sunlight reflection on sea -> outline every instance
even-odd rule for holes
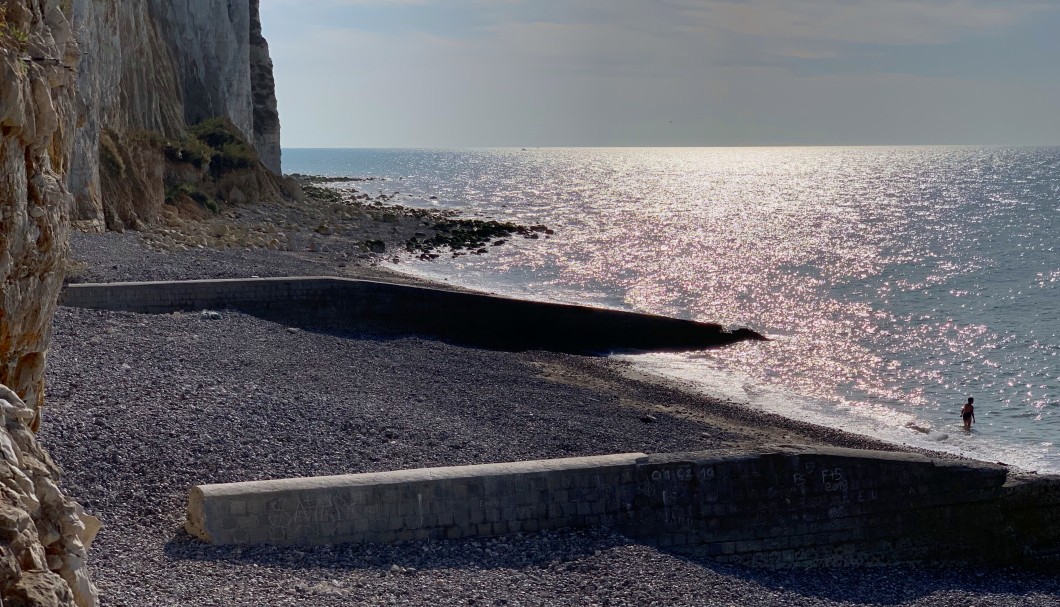
[[[387,176],[369,187],[403,193],[403,204],[459,208],[479,216],[553,226],[557,235],[545,241],[516,241],[482,255],[401,264],[416,273],[511,295],[631,309],[755,328],[779,339],[699,353],[634,357],[645,369],[696,383],[707,391],[787,415],[883,438],[1060,473],[1060,454],[1053,448],[1060,431],[1060,238],[1060,148],[871,147],[867,148],[738,148],[422,150],[285,150],[285,167],[292,172]],[[968,394],[976,397],[978,425],[971,436],[960,431],[958,410]]]

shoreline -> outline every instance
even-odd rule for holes
[[[709,604],[758,605],[765,599],[800,607],[847,605],[1040,605],[1060,597],[1060,579],[998,569],[970,581],[959,567],[891,567],[871,570],[771,571],[728,567],[647,548],[611,532],[598,529],[519,535],[479,541],[415,542],[389,546],[329,546],[313,548],[217,547],[201,544],[182,531],[186,491],[194,484],[639,451],[668,452],[787,442],[907,451],[911,449],[759,412],[638,378],[623,361],[534,351],[518,353],[480,350],[414,337],[379,339],[369,335],[299,331],[236,312],[223,310],[216,321],[195,313],[150,315],[61,308],[56,317],[41,440],[65,471],[62,485],[105,523],[88,559],[105,604],[218,605],[489,604],[501,597],[510,605],[646,604],[691,605]],[[74,235],[73,251],[86,265],[82,278],[141,280],[305,273],[410,280],[380,267],[340,266],[341,253],[226,250],[151,251],[133,234]],[[842,588],[820,587],[821,575],[843,580]]]
[[[153,250],[139,232],[91,234],[74,232],[71,240],[95,260],[71,282],[109,282],[151,280],[187,280],[205,278],[232,278],[309,275],[333,276],[477,293],[499,294],[429,277],[401,267],[382,265],[388,261],[383,255],[371,254],[356,257],[346,250],[356,238],[335,239],[343,244],[310,251],[315,232],[306,229],[307,234],[290,234],[292,244],[304,250],[222,249],[203,247],[174,251]],[[881,439],[758,409],[748,404],[705,392],[686,380],[644,370],[629,361],[605,356],[584,358],[588,364],[580,382],[596,385],[598,389],[620,392],[624,381],[654,385],[660,389],[678,391],[690,398],[710,401],[727,410],[730,417],[753,424],[766,420],[776,440],[786,440],[787,435],[802,436],[812,443],[890,451],[908,451],[943,459],[975,459],[965,455]],[[389,241],[392,247],[423,227],[416,222],[399,221],[390,227]],[[115,260],[137,258],[138,265],[130,268],[101,257],[113,255]],[[645,411],[668,410],[645,402],[642,407]],[[826,442],[838,436],[847,437],[839,443]],[[173,264],[175,258],[183,258],[184,263]],[[242,223],[243,216],[237,216],[234,223]],[[713,423],[723,423],[720,418],[712,418]],[[353,223],[365,223],[363,217]],[[369,219],[368,224],[381,222]],[[604,382],[600,377],[612,377]]]
[[[380,265],[337,265],[327,254],[309,254],[286,251],[253,251],[201,249],[178,252],[137,251],[137,233],[92,235],[79,232],[73,239],[81,246],[98,239],[110,242],[108,248],[117,251],[119,258],[131,255],[147,255],[148,259],[138,259],[135,273],[130,274],[122,265],[94,262],[97,268],[108,267],[110,271],[81,273],[81,277],[92,276],[94,282],[112,282],[146,280],[141,271],[161,273],[161,280],[189,280],[201,278],[230,278],[247,277],[246,272],[257,272],[251,276],[290,276],[292,271],[316,271],[320,274],[462,291],[486,293],[472,288],[440,281]],[[630,385],[645,384],[662,391],[678,392],[691,401],[703,400],[726,412],[710,414],[699,411],[682,411],[678,413],[726,426],[743,424],[770,428],[765,434],[780,442],[799,437],[811,444],[919,453],[943,459],[968,459],[956,454],[900,444],[755,409],[744,404],[702,392],[678,379],[637,369],[635,364],[605,356],[580,357],[582,364],[562,369],[542,369],[541,374],[554,380],[592,388],[601,392],[624,393]],[[634,407],[645,412],[673,412],[673,407],[647,402],[640,402]],[[194,265],[160,268],[151,262],[170,263],[175,255],[186,256]],[[236,269],[227,264],[221,260],[237,262]]]

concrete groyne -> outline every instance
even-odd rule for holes
[[[713,347],[762,336],[746,328],[730,331],[720,325],[623,311],[515,299],[491,295],[360,280],[323,277],[298,277],[67,285],[59,302],[65,306],[150,313],[231,308],[287,324],[308,327],[363,330],[386,333],[413,333],[485,347],[515,350],[541,349],[575,353],[596,353],[620,350],[686,350]]]
[[[646,455],[642,453],[202,486],[191,489],[186,529],[204,540],[221,544],[266,543],[286,545],[356,542],[383,543],[413,540],[480,537],[597,525],[614,528],[635,539],[668,550],[710,557],[724,562],[771,567],[852,566],[909,562],[962,561],[1002,563],[1051,563],[1060,552],[1060,477],[1012,474],[1002,465],[932,459],[921,455],[818,447],[782,446],[758,451]]]

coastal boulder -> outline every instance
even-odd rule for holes
[[[100,527],[100,522],[63,494],[58,487],[59,469],[38,443],[28,424],[36,415],[9,387],[0,385],[0,477],[8,479],[0,499],[0,603],[7,605],[93,607],[98,604],[97,591],[90,578],[86,565],[88,548]]]

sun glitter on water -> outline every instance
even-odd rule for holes
[[[756,406],[876,436],[1044,470],[1060,471],[1060,460],[1052,445],[1060,436],[1060,356],[1060,250],[1054,245],[1060,229],[1060,149],[916,147],[912,148],[746,148],[467,150],[337,150],[329,160],[333,172],[383,175],[398,180],[410,204],[450,206],[493,218],[551,225],[558,233],[546,243],[518,243],[481,255],[416,266],[412,271],[518,296],[618,307],[756,328],[780,339],[678,357],[640,357],[643,364],[661,372],[695,378]],[[976,395],[978,426],[970,437],[959,431],[958,409],[968,394]],[[306,158],[300,172],[319,172],[320,158]]]

